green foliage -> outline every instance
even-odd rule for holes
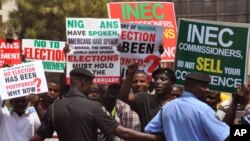
[[[65,40],[65,21],[66,17],[78,17],[107,18],[106,0],[16,0],[17,10],[10,13],[10,19],[8,23],[7,22],[8,28],[7,30],[11,30],[19,36],[19,38],[26,38],[56,40]]]

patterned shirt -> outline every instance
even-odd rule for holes
[[[129,105],[119,100],[117,100],[116,107],[117,116],[118,116],[120,120],[120,124],[125,127],[131,129],[138,131],[142,130],[141,129],[140,122],[138,115],[138,114],[131,110]],[[123,141],[123,139],[117,138],[114,140],[119,141]]]

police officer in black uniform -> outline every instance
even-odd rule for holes
[[[70,73],[70,90],[63,99],[60,100],[51,105],[45,116],[42,121],[42,123],[36,134],[29,141],[41,141],[48,138],[52,137],[53,132],[56,131],[58,135],[60,141],[97,141],[97,128],[107,135],[113,134],[127,140],[141,140],[145,141],[147,140],[151,141],[155,141],[159,140],[158,136],[153,135],[134,131],[121,126],[105,112],[105,108],[98,102],[87,99],[86,95],[89,93],[94,75],[86,69],[80,68],[74,68]]]

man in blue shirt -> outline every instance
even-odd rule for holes
[[[192,72],[185,76],[186,79],[184,85],[184,92],[182,96],[168,103],[163,106],[161,111],[155,116],[145,128],[145,131],[149,133],[155,133],[164,132],[165,138],[169,141],[223,141],[227,139],[229,135],[229,126],[222,121],[216,118],[216,114],[214,110],[204,102],[206,92],[209,91],[208,87],[210,80],[209,76],[198,72]]]

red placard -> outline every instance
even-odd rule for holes
[[[21,64],[20,49],[20,40],[14,40],[10,43],[7,42],[6,39],[0,39],[0,68],[4,67],[3,66],[3,64],[7,64],[11,66],[17,64]]]
[[[177,29],[175,17],[174,7],[174,3],[168,2],[113,2],[107,4],[109,14],[109,18],[119,18],[120,20],[124,22],[128,22],[146,24],[153,24],[155,25],[164,26],[163,39],[164,48],[164,52],[161,57],[162,61],[174,62],[176,44],[177,34]]]

